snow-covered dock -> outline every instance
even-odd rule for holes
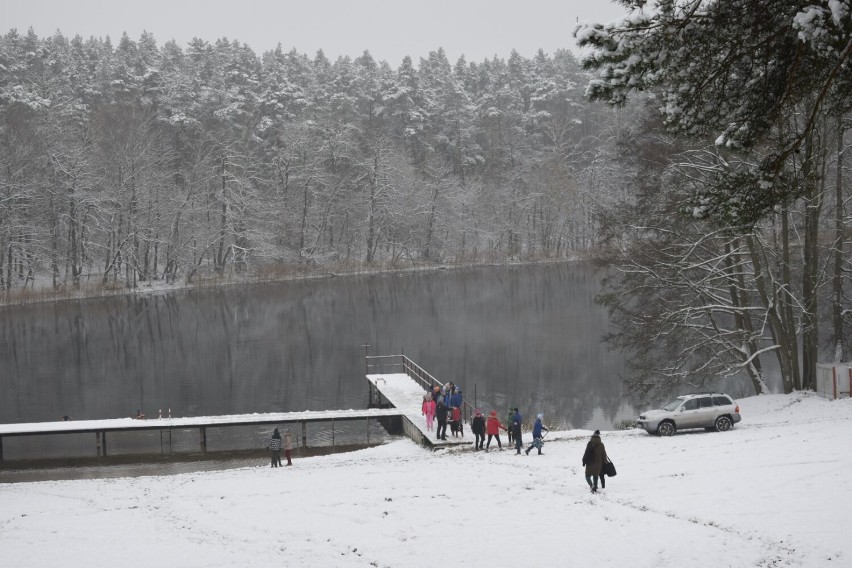
[[[402,415],[405,434],[416,442],[424,446],[437,447],[467,443],[472,444],[474,437],[468,428],[466,436],[454,437],[448,435],[446,440],[437,440],[435,431],[427,431],[425,418],[422,414],[423,395],[426,391],[425,385],[406,373],[394,373],[392,374],[373,374],[367,375],[367,379],[376,390]]]
[[[107,456],[106,432],[149,431],[162,431],[180,429],[199,429],[201,452],[207,452],[206,428],[217,427],[286,424],[301,424],[303,446],[306,439],[306,428],[308,423],[317,422],[334,422],[381,419],[401,416],[401,411],[395,408],[372,408],[364,409],[263,413],[192,417],[142,419],[126,418],[7,424],[0,424],[0,461],[3,460],[3,438],[11,436],[28,436],[54,434],[67,434],[94,433],[98,456]]]
[[[427,372],[403,355],[367,357],[366,366],[368,373],[366,377],[370,385],[370,409],[357,409],[264,413],[187,417],[171,417],[139,419],[130,417],[94,420],[78,420],[9,424],[0,424],[0,461],[3,461],[3,437],[94,433],[97,456],[107,456],[107,432],[153,431],[168,432],[181,429],[199,429],[199,451],[207,452],[207,429],[240,426],[297,424],[301,426],[301,446],[307,446],[307,424],[318,422],[331,423],[333,432],[334,422],[382,420],[386,428],[398,429],[398,425],[387,419],[400,418],[403,432],[418,444],[429,447],[441,447],[473,442],[473,435],[468,428],[467,436],[448,436],[447,440],[436,440],[435,431],[427,431],[422,409],[423,396],[426,391],[441,383]],[[371,367],[399,367],[404,373],[369,374]],[[472,409],[468,403],[463,402],[463,420],[470,417]]]

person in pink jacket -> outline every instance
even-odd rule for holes
[[[485,450],[489,452],[489,449],[492,437],[496,437],[498,448],[502,450],[501,442],[499,434],[500,429],[506,430],[505,426],[501,424],[497,416],[496,410],[492,410],[486,422],[486,432],[488,437]]]
[[[422,406],[422,413],[426,418],[426,423],[427,431],[433,431],[433,423],[435,415],[436,404],[432,397],[428,393],[424,398]]]

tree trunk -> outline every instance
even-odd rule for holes
[[[802,278],[802,389],[814,389],[816,384],[816,369],[818,354],[818,326],[819,322],[818,299],[819,250],[818,245],[820,216],[823,202],[823,195],[818,178],[818,172],[814,165],[815,160],[820,159],[820,153],[814,149],[813,140],[808,139],[802,169],[806,184],[804,220],[804,236]]]
[[[227,202],[226,195],[227,189],[226,166],[226,160],[224,156],[221,159],[221,206],[220,225],[218,243],[215,266],[216,270],[220,275],[224,273],[225,257],[224,245],[227,233]]]
[[[846,361],[845,340],[843,321],[843,266],[845,237],[844,222],[845,214],[843,188],[843,167],[844,147],[843,143],[845,128],[842,114],[837,117],[836,132],[837,139],[836,162],[835,199],[835,237],[833,250],[834,256],[834,269],[832,277],[832,304],[831,308],[834,345],[834,362],[839,363]]]
[[[778,302],[780,316],[783,322],[783,328],[792,332],[785,335],[782,347],[786,352],[790,362],[791,381],[790,390],[786,390],[787,386],[785,383],[785,392],[791,392],[802,388],[798,353],[797,336],[791,331],[796,329],[796,322],[794,318],[792,304],[792,280],[790,268],[791,264],[789,211],[786,206],[782,206],[781,214],[782,226],[781,236],[782,242],[781,274],[782,279]]]
[[[746,308],[749,304],[749,300],[744,276],[742,271],[739,267],[739,262],[735,263],[732,250],[731,243],[725,242],[725,268],[728,275],[728,281],[729,293],[734,311],[734,315],[736,327],[744,336],[743,355],[746,361],[750,359],[750,363],[746,365],[746,370],[752,383],[755,394],[768,394],[768,389],[763,377],[761,361],[757,354],[759,349],[755,336],[750,313]],[[738,241],[734,239],[734,246],[738,246]]]

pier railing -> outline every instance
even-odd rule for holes
[[[431,391],[435,386],[442,387],[446,383],[439,380],[405,355],[381,355],[373,356],[365,355],[365,362],[366,374],[380,374],[389,372],[402,372],[419,382],[425,391]],[[463,399],[462,408],[463,420],[469,422],[474,412],[473,406]]]

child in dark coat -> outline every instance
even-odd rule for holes
[[[480,410],[477,409],[471,423],[471,428],[475,436],[475,440],[474,449],[475,451],[483,449],[485,438],[485,419]]]
[[[267,447],[271,452],[271,467],[278,467],[282,465],[281,456],[281,436],[278,429],[275,428],[271,438]]]

